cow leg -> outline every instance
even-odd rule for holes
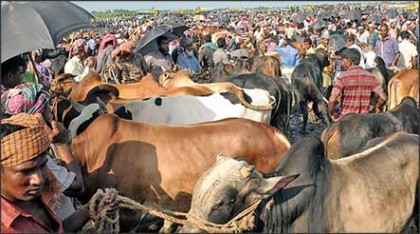
[[[301,101],[300,103],[299,101],[299,104],[301,112],[303,118],[303,122],[301,130],[301,133],[305,133],[306,132],[306,128],[308,120],[308,114],[307,103],[305,101]]]
[[[328,126],[330,125],[330,121],[327,111],[327,107],[325,103],[323,101],[322,103],[318,103],[314,106],[317,106],[316,110],[317,109],[319,108],[321,110],[322,116],[323,117],[325,122]],[[315,108],[314,109],[315,111]],[[319,113],[319,110],[318,111]]]

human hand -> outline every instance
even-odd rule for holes
[[[50,128],[46,125],[44,125],[44,129],[47,133],[52,143],[67,143],[71,141],[69,131],[60,123],[55,122],[57,121],[52,121],[51,124],[52,128]]]
[[[85,60],[87,60],[87,62],[86,66],[90,68],[92,68],[93,67],[95,62],[95,58],[93,57],[89,57]]]

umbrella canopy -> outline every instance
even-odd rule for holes
[[[333,32],[330,36],[330,38],[328,46],[333,51],[337,51],[341,50],[341,49],[346,47],[345,38],[344,34],[338,33]]]
[[[363,13],[359,10],[352,10],[354,11],[350,11],[345,14],[345,18],[349,19],[350,20],[354,20],[359,19],[360,21],[362,14]]]
[[[322,20],[318,20],[320,21],[315,21],[317,22],[313,23],[312,27],[313,25],[313,28],[318,28],[320,29],[328,27],[328,22]]]
[[[293,21],[297,23],[303,23],[301,22],[305,21],[306,17],[305,15],[300,14],[298,15],[297,15],[293,17]]]
[[[161,36],[165,36],[169,39],[176,39],[181,37],[186,30],[188,30],[188,27],[182,24],[176,23],[172,23],[174,24],[166,24],[160,25],[154,28],[147,33],[146,34],[140,41],[137,47],[136,51],[141,53],[142,55],[146,55],[155,51],[157,51],[158,46],[157,43],[156,39]]]
[[[82,8],[70,2],[62,1],[47,2],[35,1],[27,2],[1,2],[1,63],[19,54],[38,49],[54,49],[65,35],[77,30],[96,27],[91,22],[93,16],[88,12]]]
[[[369,15],[368,18],[368,22],[373,22],[379,24],[382,22],[382,16],[380,15]]]
[[[328,19],[332,17],[337,17],[337,13],[336,12],[332,12],[333,11],[329,12],[321,12],[318,16],[319,19]]]

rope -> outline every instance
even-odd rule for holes
[[[92,198],[89,204],[90,214],[90,218],[92,219],[96,233],[118,233],[120,229],[119,224],[119,214],[118,210],[114,213],[110,214],[107,212],[109,207],[108,201],[115,200],[118,195],[115,189],[110,189],[106,188],[104,193],[102,189],[98,189],[98,190]]]
[[[168,211],[161,211],[144,206],[129,198],[118,195],[116,189],[105,189],[105,194],[100,188],[97,193],[91,198],[90,207],[91,217],[94,222],[95,231],[100,233],[105,232],[117,233],[119,230],[119,217],[118,213],[110,217],[104,204],[104,201],[110,197],[114,197],[118,200],[120,208],[125,208],[147,213],[156,216],[165,220],[165,227],[169,227],[171,224],[175,223],[199,229],[206,232],[213,233],[235,233],[247,231],[253,229],[255,224],[255,218],[253,214],[255,210],[261,202],[261,200],[256,201],[246,209],[231,220],[225,224],[217,224],[206,221],[200,218],[188,213]]]

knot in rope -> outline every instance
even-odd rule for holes
[[[104,192],[101,188],[97,191],[90,201],[89,205],[90,217],[94,223],[94,228],[97,233],[118,233],[120,229],[119,222],[119,211],[113,212],[108,212],[110,209],[110,201],[117,199],[118,193],[115,189],[111,188],[106,188]]]

